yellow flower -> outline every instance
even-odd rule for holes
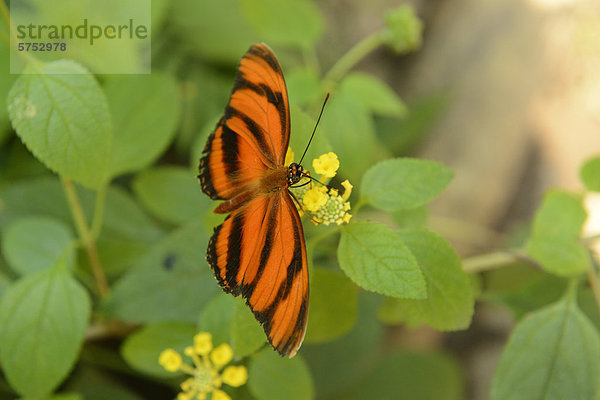
[[[180,385],[181,389],[185,392],[187,392],[191,390],[194,384],[194,378],[190,378],[192,377],[188,378],[183,382]]]
[[[180,386],[182,390],[177,396],[177,400],[207,399],[207,395],[212,393],[212,400],[231,400],[228,394],[220,389],[223,383],[233,387],[244,385],[247,381],[248,373],[245,366],[228,366],[221,372],[222,368],[232,360],[233,352],[229,344],[222,344],[213,349],[212,336],[208,333],[203,332],[194,336],[194,346],[185,347],[184,354],[192,359],[193,365],[184,363],[180,354],[171,349],[164,350],[159,357],[159,364],[169,371],[175,371],[179,370],[191,376],[182,382]]]
[[[243,385],[247,382],[248,376],[247,370],[245,366],[229,366],[223,371],[222,376],[223,382],[230,386],[234,387],[238,387]]]
[[[193,394],[188,393],[184,392],[180,392],[177,397],[177,400],[191,400]]]
[[[303,211],[307,213],[312,222],[316,225],[321,224],[328,225],[333,223],[340,225],[343,223],[349,223],[351,216],[348,212],[351,208],[350,204],[348,200],[351,194],[353,187],[350,181],[346,180],[340,184],[344,187],[344,192],[341,196],[338,189],[310,182],[308,185],[304,185],[290,189],[297,199],[301,199],[302,207],[298,206],[299,213],[303,216]],[[335,176],[337,170],[340,164],[336,154],[331,152],[321,156],[317,159],[313,160],[313,166],[316,172],[328,178]],[[328,182],[326,179],[320,178],[324,185]],[[307,180],[300,182],[305,184],[309,178],[303,178]]]
[[[351,209],[350,204],[344,198],[349,191],[353,188],[347,180],[342,184],[346,189],[344,196],[340,196],[336,190],[330,190],[329,195],[325,204],[317,210],[315,214],[316,220],[325,225],[335,223],[340,226],[343,223],[348,223],[351,217],[347,212]]]
[[[219,366],[225,365],[231,361],[233,357],[233,353],[231,347],[227,344],[222,344],[214,349],[211,353],[210,356],[211,361],[216,365]]]
[[[342,198],[346,202],[349,198],[351,194],[353,186],[347,179],[341,183],[345,190],[343,195]]]
[[[326,193],[325,193],[323,189],[327,190],[322,187],[313,187],[307,191],[304,195],[303,200],[303,204],[305,208],[309,211],[314,212],[320,209],[324,205],[326,204],[328,197]]]
[[[169,372],[173,372],[178,371],[182,364],[182,359],[181,355],[172,349],[163,350],[159,356],[159,364]]]
[[[289,166],[293,161],[294,157],[294,153],[290,147],[288,147],[288,149],[286,153],[284,164],[285,166]]]
[[[212,336],[210,333],[202,332],[194,336],[194,351],[200,355],[207,355],[211,351],[213,347],[212,340]]]
[[[214,390],[212,396],[212,400],[231,400],[231,398],[228,394],[221,390]]]
[[[340,165],[337,155],[333,152],[329,152],[320,156],[318,159],[313,160],[313,167],[315,172],[325,177],[331,178],[335,176],[338,169]]]

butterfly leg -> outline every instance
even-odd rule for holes
[[[288,192],[296,203],[300,209],[315,225],[319,225],[320,222],[316,220],[307,212],[299,201],[296,197],[292,192],[288,190]]]

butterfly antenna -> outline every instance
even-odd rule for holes
[[[314,128],[308,143],[302,156],[299,163],[297,163],[301,165],[304,157],[311,143],[316,131],[316,129],[319,123],[324,110],[324,108],[329,98],[330,94],[328,92],[323,103],[321,110]]]
[[[314,178],[309,174],[304,173],[304,174],[301,175],[308,178],[312,181],[314,181],[320,184],[329,188],[331,188],[330,186],[321,182]]]
[[[330,184],[325,184],[314,178],[308,173],[303,173],[302,176],[308,178],[309,180],[309,181],[301,185],[297,186],[298,187],[304,186],[310,182],[311,181],[313,181],[324,186],[328,189],[335,189],[333,186],[329,185]],[[343,194],[345,190],[342,190],[342,194]],[[336,190],[340,190],[338,189],[336,189]]]

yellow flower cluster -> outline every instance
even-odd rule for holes
[[[341,197],[337,190],[332,188],[328,193],[327,200],[323,206],[317,210],[315,215],[318,222],[327,225],[334,223],[340,225],[343,223],[349,223],[352,215],[347,212],[351,209],[349,201],[347,201],[353,187],[347,179],[342,184],[345,189],[344,193]]]
[[[181,371],[191,376],[180,385],[182,390],[177,396],[177,400],[206,399],[208,393],[212,393],[212,400],[231,400],[230,396],[220,388],[224,384],[234,387],[243,386],[247,381],[249,375],[245,366],[227,366],[222,372],[221,369],[233,359],[233,352],[229,344],[222,344],[213,349],[212,337],[210,333],[202,332],[194,336],[194,345],[185,348],[184,354],[193,360],[194,366],[184,363],[181,355],[173,349],[166,349],[159,355],[159,364],[168,371],[172,372]]]
[[[301,201],[303,209],[311,214],[313,222],[328,225],[334,223],[339,225],[343,223],[348,223],[352,217],[349,213],[351,207],[348,201],[353,187],[347,179],[342,184],[345,190],[341,196],[337,189],[329,189],[325,186],[317,184],[307,183],[309,178],[304,178],[299,183],[300,187],[292,189],[293,194]],[[340,165],[337,155],[333,152],[329,152],[315,159],[312,164],[315,171],[319,176],[319,181],[324,181],[335,176]],[[289,149],[286,158],[286,164],[293,161],[293,152]]]

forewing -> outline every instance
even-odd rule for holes
[[[286,87],[281,69],[275,56],[268,46],[261,44],[255,44],[249,49],[240,62],[230,100],[225,109],[224,115],[209,138],[204,150],[204,155],[200,162],[199,178],[204,192],[214,199],[228,199],[238,194],[242,187],[261,177],[265,169],[283,165],[289,141],[290,129],[289,107]]]
[[[258,320],[262,325],[272,346],[283,355],[294,356],[303,341],[307,323],[309,290],[308,270],[303,231],[299,215],[287,191],[282,190],[274,194],[258,197],[231,214],[223,224],[216,228],[214,234],[209,243],[208,258],[217,278],[225,290],[236,295],[242,294]]]

